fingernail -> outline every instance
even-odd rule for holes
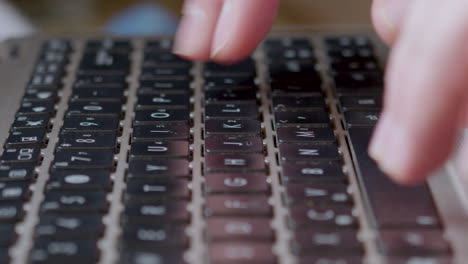
[[[411,146],[406,129],[392,119],[391,117],[383,116],[380,121],[375,131],[368,151],[370,156],[375,160],[382,171],[390,176],[394,177],[395,179],[399,179],[404,173],[408,160],[408,150]]]
[[[398,29],[405,12],[406,9],[408,5],[408,0],[392,0],[388,1],[384,1],[382,5],[381,6],[381,16],[383,21],[387,26],[390,30],[394,31]]]
[[[178,28],[173,49],[174,53],[184,56],[191,56],[199,52],[208,45],[208,53],[209,51],[209,43],[204,43],[206,40],[206,35],[209,30],[210,15],[207,10],[196,1],[187,1],[182,12],[183,16]]]
[[[233,5],[232,0],[225,0],[222,8],[215,34],[213,42],[211,55],[211,59],[213,59],[225,48],[229,41],[230,31],[233,26],[232,21],[233,16],[231,15]]]

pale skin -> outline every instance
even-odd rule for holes
[[[468,0],[374,0],[372,10],[373,23],[377,32],[384,41],[392,47],[387,68],[385,83],[384,108],[370,145],[369,152],[383,170],[396,181],[403,184],[421,182],[431,172],[440,167],[452,152],[455,139],[461,128],[468,127]],[[249,55],[269,32],[280,0],[185,0],[183,18],[177,34],[174,52],[186,58],[203,61],[212,60],[221,63],[232,63],[240,60]],[[462,171],[468,175],[468,145],[461,156]]]

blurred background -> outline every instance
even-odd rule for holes
[[[0,0],[0,2],[9,3],[15,7],[27,20],[31,24],[38,30],[51,33],[65,33],[106,31],[115,33],[115,30],[121,30],[126,33],[139,27],[147,27],[142,30],[136,29],[137,33],[167,33],[174,29],[180,14],[182,0],[155,0],[149,1],[125,0],[5,0]],[[350,1],[336,0],[283,0],[276,24],[343,23],[369,23],[370,0],[354,0]],[[150,29],[147,24],[159,24]]]

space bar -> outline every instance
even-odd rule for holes
[[[393,182],[380,170],[375,162],[368,156],[367,151],[370,138],[372,132],[372,128],[354,127],[356,128],[349,128],[350,145],[357,172],[359,182],[365,204],[370,211],[371,223],[376,228],[427,227],[441,227],[434,204],[427,184],[409,187],[404,187]]]

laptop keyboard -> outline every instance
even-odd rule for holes
[[[4,147],[0,168],[0,263],[23,260],[29,263],[125,263],[146,264],[175,263],[304,263],[327,264],[386,263],[426,264],[451,263],[451,245],[444,239],[444,230],[428,186],[402,187],[391,182],[367,155],[367,145],[381,108],[382,70],[371,40],[362,36],[333,36],[324,38],[280,37],[267,39],[253,56],[236,65],[224,66],[211,63],[194,63],[170,54],[171,40],[52,40],[44,42]],[[29,248],[13,258],[8,248]],[[46,150],[52,150],[53,155],[45,155]],[[379,252],[370,257],[369,251]]]

